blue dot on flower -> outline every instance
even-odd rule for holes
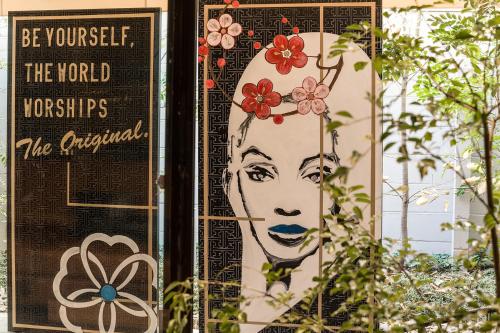
[[[109,285],[104,285],[101,289],[99,293],[100,297],[105,301],[107,302],[111,302],[115,300],[117,295],[117,291],[116,290],[113,286]]]

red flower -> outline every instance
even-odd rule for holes
[[[198,52],[200,56],[207,56],[209,52],[209,50],[207,46],[203,45],[198,48]]]
[[[217,62],[217,66],[220,68],[223,68],[226,64],[226,60],[223,58],[219,58]]]
[[[292,30],[294,34],[298,34],[300,30],[299,29],[296,25],[294,28],[293,26],[293,30]]]
[[[243,94],[246,98],[242,101],[242,107],[245,112],[250,113],[255,112],[258,119],[267,119],[271,114],[271,107],[275,107],[281,104],[282,98],[280,94],[273,91],[273,83],[267,79],[261,79],[257,85],[250,83],[245,84],[242,89]]]
[[[213,89],[215,87],[215,83],[212,79],[208,79],[208,81],[207,79],[205,83],[207,88],[208,89]]]
[[[257,41],[255,42],[254,43],[254,49],[260,49],[262,46],[263,45],[259,42]]]
[[[286,36],[282,35],[277,35],[273,40],[274,47],[268,50],[265,55],[267,61],[272,64],[276,64],[276,68],[279,73],[283,75],[290,73],[292,67],[302,68],[308,63],[308,56],[303,52],[304,46],[304,42],[302,38],[295,36],[288,40]]]
[[[273,120],[276,125],[279,125],[283,123],[284,122],[284,118],[283,115],[279,114],[273,116]]]

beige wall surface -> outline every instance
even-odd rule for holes
[[[430,5],[436,2],[438,2],[438,0],[382,0],[383,7],[389,8],[398,7],[405,7],[414,5],[418,4],[419,5]],[[440,8],[463,8],[463,2],[455,0],[456,3],[452,4],[447,3],[438,5],[435,5],[435,7]]]
[[[0,15],[7,15],[8,11],[37,10],[60,9],[66,9],[115,8],[151,7],[160,7],[166,12],[168,0],[0,0]],[[383,6],[386,7],[401,7],[418,4],[422,5],[427,4],[432,4],[436,0],[382,0]],[[437,7],[444,8],[453,8],[462,7],[461,3],[449,4],[438,5]],[[181,2],[186,0],[177,0]]]
[[[39,10],[72,9],[93,9],[116,8],[129,8],[152,7],[159,7],[166,12],[168,0],[0,0],[0,5],[1,15],[7,15],[9,11]]]

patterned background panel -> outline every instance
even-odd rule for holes
[[[11,78],[9,108],[9,243],[10,259],[9,317],[11,329],[24,331],[28,329],[48,331],[66,329],[75,333],[81,330],[136,332],[152,332],[156,330],[157,317],[156,300],[157,206],[154,182],[157,176],[158,140],[157,118],[159,10],[136,10],[22,12],[10,14],[9,67]],[[40,138],[41,143],[37,151],[34,143]],[[45,154],[38,154],[48,144]],[[44,71],[39,75],[40,63]]]
[[[296,296],[288,305],[295,310],[300,306],[302,293],[312,285],[312,277],[318,274],[321,263],[328,256],[319,242],[313,242],[300,252],[305,230],[316,227],[322,228],[325,222],[321,216],[335,211],[335,205],[320,189],[324,177],[347,160],[352,150],[376,150],[365,136],[378,134],[372,131],[375,109],[365,96],[375,91],[377,79],[369,66],[356,73],[353,68],[354,62],[370,60],[380,46],[374,37],[369,37],[354,52],[343,57],[329,57],[329,50],[339,34],[345,32],[348,25],[366,21],[375,26],[380,23],[380,3],[357,1],[241,1],[237,9],[221,0],[201,0],[200,4],[199,27],[200,46],[199,51],[199,181],[199,254],[200,278],[210,284],[200,299],[200,330],[205,331],[209,323],[216,323],[211,313],[225,302],[241,295],[254,300],[241,308],[247,312],[249,324],[240,326],[243,332],[288,332],[294,329],[294,322],[279,326],[275,321],[288,311],[272,309],[261,295],[291,290]],[[346,318],[329,316],[342,303],[343,295],[330,296],[326,294],[315,302],[310,313],[319,314],[331,326],[339,326]],[[357,118],[367,118],[358,125],[337,133],[327,133],[324,128],[340,110],[348,110]],[[379,170],[379,161],[376,157],[363,161],[357,180],[375,191],[378,184],[370,170]],[[296,271],[289,277],[269,286],[260,272],[264,263],[270,263],[274,269],[292,268]],[[234,281],[235,287],[220,284]]]

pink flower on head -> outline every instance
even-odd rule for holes
[[[215,47],[220,44],[224,49],[232,49],[235,45],[235,37],[241,34],[242,30],[241,25],[237,23],[233,23],[233,18],[228,14],[222,14],[217,21],[217,19],[210,19],[207,23],[207,28],[209,32],[207,39],[208,44]]]
[[[292,92],[292,99],[298,103],[298,112],[301,114],[308,114],[311,110],[316,114],[320,114],[326,111],[326,105],[324,100],[329,94],[329,89],[326,85],[322,84],[318,84],[316,80],[310,76],[305,78],[303,82],[302,87],[295,88]]]
[[[295,36],[288,40],[286,36],[282,35],[277,35],[273,40],[274,47],[268,50],[265,55],[265,59],[270,63],[275,64],[278,72],[283,75],[289,74],[293,67],[302,68],[308,63],[308,56],[303,52],[304,46],[304,42],[302,38]]]
[[[261,79],[257,85],[251,83],[247,83],[243,86],[242,91],[245,98],[242,103],[242,107],[245,112],[250,113],[255,112],[258,119],[267,119],[271,114],[271,107],[275,107],[281,104],[282,100],[282,96],[277,92],[273,92],[273,83],[267,79]]]

